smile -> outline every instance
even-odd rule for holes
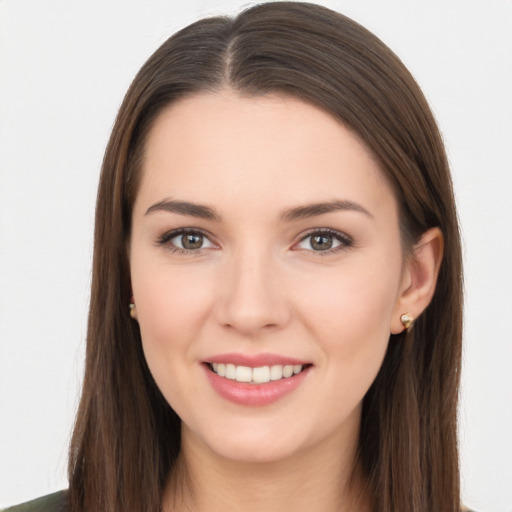
[[[258,384],[263,384],[272,381],[277,381],[289,378],[300,373],[305,365],[298,364],[294,365],[278,365],[254,367],[238,365],[227,363],[209,363],[210,369],[220,377],[243,383]]]

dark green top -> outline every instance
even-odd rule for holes
[[[50,494],[46,496],[32,500],[28,502],[10,507],[1,511],[2,512],[67,512],[67,491],[58,491],[58,492]]]
[[[67,491],[60,491],[19,505],[18,505],[4,509],[0,512],[67,512]],[[468,509],[465,509],[466,512],[474,512]]]

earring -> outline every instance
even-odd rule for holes
[[[411,327],[414,321],[414,320],[413,316],[409,313],[408,312],[401,315],[400,320],[402,324],[405,328],[407,330]]]
[[[134,303],[130,303],[129,305],[130,313],[131,318],[135,319],[135,305]]]

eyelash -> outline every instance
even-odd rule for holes
[[[354,242],[353,239],[344,233],[330,228],[316,228],[306,233],[294,246],[294,247],[315,235],[327,235],[338,241],[341,244],[336,247],[322,251],[318,251],[303,249],[321,257],[330,255],[345,250],[354,246]],[[302,249],[294,249],[298,251]]]
[[[209,234],[197,228],[179,228],[165,233],[156,239],[156,245],[161,246],[172,253],[182,255],[198,255],[203,253],[206,248],[201,248],[193,250],[181,248],[169,243],[175,237],[187,235],[199,235],[208,240],[211,244],[216,245],[211,239]],[[351,237],[342,232],[329,228],[315,229],[311,230],[301,237],[299,241],[294,244],[292,250],[302,250],[299,248],[294,248],[298,245],[314,235],[327,235],[338,241],[340,245],[331,249],[327,249],[323,251],[318,251],[303,249],[316,255],[323,256],[329,255],[353,247],[354,243]]]
[[[179,236],[190,235],[200,235],[209,241],[214,245],[209,234],[197,228],[179,228],[165,233],[156,240],[156,244],[163,247],[167,250],[174,254],[183,255],[197,255],[202,253],[206,248],[201,248],[194,250],[180,248],[170,243],[171,240]]]

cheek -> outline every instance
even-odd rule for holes
[[[160,269],[150,273],[146,272],[139,280],[135,274],[133,281],[133,289],[136,300],[139,324],[143,335],[143,341],[167,345],[185,342],[201,324],[209,309],[211,301],[211,295],[200,275],[181,271],[173,272],[164,269]]]
[[[362,374],[367,366],[370,373],[379,367],[386,349],[390,334],[390,325],[393,308],[398,293],[400,278],[400,258],[389,259],[383,258],[382,261],[398,261],[397,265],[386,266],[380,261],[368,261],[364,264],[350,265],[331,274],[329,279],[319,280],[309,286],[311,293],[304,296],[304,302],[301,309],[304,313],[304,321],[315,334],[326,356],[336,360],[342,360],[347,367],[360,368]]]
[[[132,284],[137,310],[137,317],[140,328],[143,348],[148,366],[157,384],[170,403],[177,393],[177,382],[182,387],[181,391],[187,392],[184,387],[193,385],[185,375],[190,370],[188,363],[197,365],[194,350],[194,341],[203,325],[211,305],[211,294],[200,275],[196,271],[192,273],[183,268],[174,271],[165,265],[137,265],[136,258],[132,263]]]
[[[306,320],[321,353],[319,367],[323,370],[320,374],[326,392],[314,399],[319,416],[324,411],[331,411],[325,421],[325,428],[335,428],[350,417],[357,416],[362,401],[380,369],[387,349],[390,333],[390,321],[394,299],[396,298],[400,269],[384,271],[378,265],[373,272],[370,265],[365,265],[363,269],[352,268],[350,272],[340,272],[325,282],[323,286],[316,286],[303,305],[302,312],[308,311]],[[336,408],[331,407],[333,403],[339,404]]]
[[[212,302],[211,291],[197,273],[183,268],[175,269],[161,266],[155,272],[133,273],[133,289],[136,299],[139,325],[141,333],[143,351],[147,364],[155,382],[167,402],[185,423],[194,423],[194,409],[203,409],[208,405],[201,403],[201,392],[199,380],[194,377],[198,372],[197,351],[197,339],[201,337],[201,331],[204,327],[205,319],[209,314]]]

